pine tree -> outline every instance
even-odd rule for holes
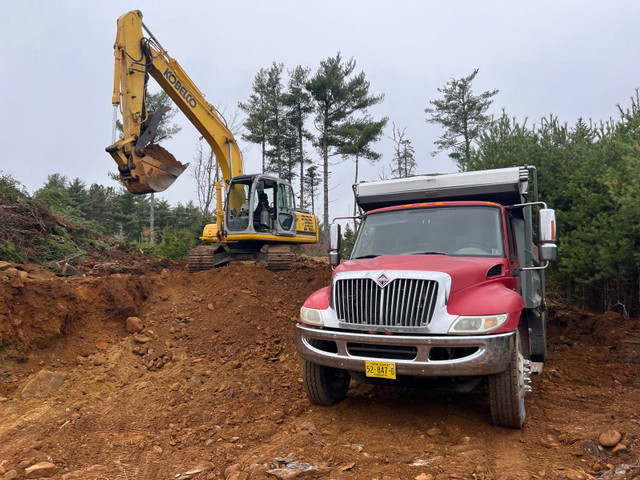
[[[417,164],[415,158],[415,150],[410,140],[406,138],[406,128],[401,129],[393,123],[392,137],[388,137],[394,141],[394,156],[391,168],[391,172],[394,178],[400,178],[407,177],[414,174]]]
[[[267,146],[267,110],[268,106],[267,93],[267,70],[261,68],[255,76],[252,85],[253,92],[246,103],[239,102],[238,107],[248,116],[243,124],[246,129],[247,133],[242,135],[243,140],[253,143],[259,144],[261,148],[261,158],[262,166],[261,171],[265,172],[266,168]]]
[[[344,138],[339,135],[339,129],[346,124],[353,121],[357,113],[366,114],[367,108],[383,101],[383,95],[369,95],[369,89],[370,85],[363,71],[355,75],[356,61],[352,58],[345,62],[339,51],[335,57],[330,57],[322,61],[314,76],[307,82],[306,87],[312,97],[314,104],[314,121],[318,134],[316,141],[322,160],[323,196],[323,217],[324,239],[328,238],[329,218],[329,157],[338,153],[337,149],[345,143]]]
[[[344,158],[353,157],[355,165],[355,172],[354,183],[359,182],[359,163],[360,159],[366,159],[372,164],[380,159],[381,155],[371,149],[371,144],[377,142],[380,138],[388,120],[386,117],[377,122],[366,116],[367,117],[346,123],[338,128],[338,135],[342,137],[343,144],[338,147],[338,151]],[[356,216],[356,206],[354,202],[353,216]]]
[[[307,156],[305,152],[305,142],[311,140],[312,136],[305,127],[306,120],[313,110],[311,101],[311,97],[305,87],[310,71],[310,69],[301,66],[297,66],[293,71],[289,71],[289,79],[288,88],[283,98],[284,104],[287,108],[286,113],[288,131],[287,136],[288,146],[295,151],[293,160],[299,168],[300,189],[299,196],[299,204],[300,208],[304,208],[305,204],[305,166],[312,162]]]
[[[490,124],[491,118],[485,114],[492,103],[492,97],[497,94],[500,90],[486,91],[477,96],[472,93],[471,84],[480,69],[475,69],[473,73],[466,77],[459,79],[453,78],[437,91],[443,94],[443,98],[429,101],[433,108],[426,108],[425,112],[429,115],[427,122],[441,125],[445,131],[441,137],[435,142],[437,149],[431,154],[434,155],[445,150],[450,152],[449,156],[454,160],[461,171],[467,171],[472,154],[472,144]]]

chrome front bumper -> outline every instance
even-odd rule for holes
[[[365,361],[383,361],[395,363],[397,375],[427,377],[470,376],[495,374],[505,371],[508,365],[515,340],[515,332],[477,336],[425,336],[370,334],[311,328],[296,323],[295,344],[299,355],[308,362],[346,370],[365,372]],[[465,353],[455,358],[440,360],[430,359],[433,348],[464,349]],[[369,356],[353,355],[354,346],[365,344],[373,352],[378,347],[389,347],[392,353],[385,352],[384,357],[373,355]],[[416,353],[414,358],[393,358],[393,347],[410,347]],[[330,342],[319,346],[320,341]]]

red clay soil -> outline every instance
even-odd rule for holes
[[[265,479],[269,478],[398,479],[640,479],[639,420],[640,329],[638,320],[610,314],[597,315],[560,307],[552,309],[550,321],[550,357],[541,375],[533,375],[533,392],[526,397],[527,419],[522,431],[491,426],[486,388],[480,386],[470,393],[387,388],[351,384],[348,399],[330,408],[311,405],[302,389],[300,365],[293,343],[293,325],[305,296],[327,284],[330,272],[326,264],[300,259],[292,271],[274,273],[258,265],[237,265],[189,275],[182,264],[131,261],[127,266],[116,261],[79,265],[87,277],[59,277],[33,266],[4,266],[0,274],[0,478],[105,479]],[[600,436],[613,429],[622,436],[613,448],[601,446]],[[130,334],[124,327],[128,317],[139,317],[144,329]]]

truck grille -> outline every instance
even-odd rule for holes
[[[434,280],[397,278],[392,280],[383,287],[379,286],[373,279],[364,278],[338,279],[333,286],[332,299],[334,308],[340,321],[355,325],[363,325],[397,327],[420,327],[428,325],[434,313],[438,291],[438,282]]]

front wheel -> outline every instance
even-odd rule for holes
[[[492,423],[497,426],[520,429],[523,424],[526,416],[525,405],[525,395],[526,391],[525,382],[525,360],[522,353],[522,348],[519,334],[517,334],[509,365],[505,371],[501,373],[489,376],[488,380],[489,384],[489,393],[490,407],[492,418]]]
[[[329,406],[339,402],[346,398],[351,376],[346,371],[312,363],[303,360],[303,386],[309,399],[313,404],[320,405]]]

